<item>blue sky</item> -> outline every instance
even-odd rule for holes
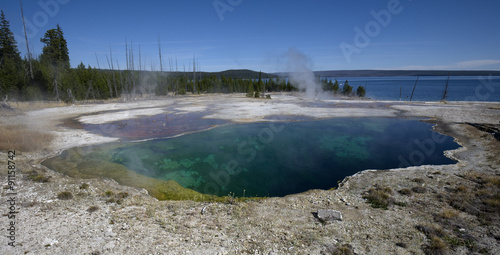
[[[343,1],[339,0],[293,1],[234,0],[180,1],[133,1],[23,0],[24,11],[29,31],[29,46],[35,54],[40,54],[43,46],[39,41],[46,31],[60,24],[68,43],[71,65],[75,66],[82,62],[86,65],[97,66],[96,54],[101,67],[107,68],[106,56],[110,59],[110,46],[113,52],[113,60],[115,67],[125,68],[125,40],[133,44],[136,70],[139,64],[139,46],[144,70],[159,70],[158,47],[158,36],[161,40],[164,71],[169,69],[169,59],[172,59],[174,70],[176,58],[178,70],[191,70],[194,55],[197,60],[199,68],[204,71],[219,71],[229,69],[252,69],[267,72],[286,71],[285,54],[290,48],[295,48],[309,58],[309,67],[314,70],[399,69],[492,70],[500,70],[500,35],[498,27],[500,23],[500,0],[475,1],[452,0],[434,1],[421,0]],[[2,1],[0,5],[10,23],[22,54],[26,52],[19,4],[17,0]]]

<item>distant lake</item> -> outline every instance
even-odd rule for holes
[[[417,76],[405,76],[403,77],[325,77],[333,81],[337,79],[339,83],[344,83],[348,80],[349,85],[353,86],[354,90],[359,86],[366,86],[366,97],[378,100],[400,100],[400,89],[401,91],[401,100],[409,102]],[[454,76],[450,77],[446,101],[500,101],[500,76]],[[448,77],[446,76],[421,76],[418,81],[414,92],[412,101],[440,101],[444,91]]]

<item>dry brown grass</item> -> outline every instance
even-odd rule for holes
[[[7,126],[0,126],[0,150],[3,151],[11,150],[22,151],[29,151],[27,152],[37,151],[48,148],[53,138],[53,135],[39,130],[35,130],[28,127],[24,125],[11,125]]]
[[[10,105],[15,109],[23,111],[27,111],[38,110],[48,108],[67,106],[68,105],[64,102],[60,101],[32,101],[28,102],[18,102],[12,103],[11,101]]]
[[[480,172],[471,171],[461,176],[471,182],[469,186],[459,185],[455,188],[454,192],[450,194],[450,205],[459,210],[461,210],[473,215],[479,216],[486,223],[498,220],[500,211],[500,176],[496,175],[482,173]]]
[[[367,202],[370,203],[373,208],[381,208],[387,210],[389,206],[395,202],[392,196],[392,192],[391,188],[387,187],[380,187],[376,185],[368,190],[363,196],[364,199],[367,199]]]
[[[445,219],[451,219],[456,218],[459,214],[456,210],[452,209],[446,209],[442,211],[440,216]]]

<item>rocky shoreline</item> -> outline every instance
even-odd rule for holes
[[[0,254],[423,254],[433,252],[437,254],[500,254],[500,226],[498,196],[475,202],[478,194],[485,196],[489,190],[496,191],[500,174],[500,142],[491,134],[469,123],[499,129],[500,103],[460,102],[382,102],[367,100],[310,100],[291,95],[274,95],[272,100],[249,99],[232,95],[215,95],[200,97],[164,98],[122,103],[111,103],[60,107],[3,116],[1,126],[26,123],[54,133],[54,139],[48,148],[33,152],[18,152],[15,159],[17,168],[15,230],[16,247],[9,246],[7,237],[2,238]],[[75,118],[82,115],[92,115],[94,123],[106,123],[107,115],[94,114],[107,110],[122,111],[127,117],[127,110],[142,109],[140,115],[147,115],[147,108],[155,109],[150,114],[157,114],[159,108],[172,108],[179,112],[210,111],[210,118],[226,119],[239,122],[266,121],[265,117],[271,115],[297,115],[317,118],[382,116],[387,117],[422,117],[433,123],[437,132],[454,137],[462,147],[456,150],[445,152],[447,156],[458,160],[458,164],[450,165],[412,167],[379,171],[364,171],[346,178],[336,190],[312,190],[299,194],[243,202],[227,197],[225,202],[159,201],[148,195],[146,191],[120,185],[111,179],[81,179],[71,178],[40,165],[42,160],[71,147],[114,141],[114,139],[58,125],[66,118]],[[9,215],[9,189],[3,188],[0,205],[4,214]],[[318,213],[324,214],[324,209],[341,213],[341,220],[320,220]],[[2,217],[1,227],[5,234],[10,223],[9,217]],[[8,153],[1,151],[0,165],[7,166]],[[3,169],[0,176],[6,184],[9,175]],[[469,203],[460,204],[457,197]],[[491,201],[491,207],[483,207]]]

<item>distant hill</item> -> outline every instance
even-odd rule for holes
[[[456,71],[438,70],[335,70],[337,71],[332,70],[328,71],[314,71],[315,76],[328,77],[363,77],[404,76],[448,76],[449,73],[451,77],[452,76],[487,76],[491,75],[496,76],[500,76],[500,71],[464,71],[460,70]]]
[[[196,74],[197,77],[202,77],[206,76],[214,75],[218,78],[222,77],[223,74],[227,78],[231,77],[233,79],[258,79],[260,72],[246,69],[232,69],[218,72],[209,72],[197,71]],[[188,71],[186,72],[164,72],[164,73],[177,76],[181,75],[185,75],[191,78],[193,77],[193,71]],[[275,78],[279,75],[262,72],[261,77],[262,79]],[[144,72],[158,72],[156,71],[141,71]]]
[[[231,69],[233,70],[228,70],[220,72],[211,73],[211,74],[215,74],[219,77],[223,74],[227,79],[228,77],[235,78],[254,79],[258,79],[259,77],[259,73],[261,73],[256,71],[245,69]],[[271,74],[262,72],[262,76],[261,77],[262,79],[273,78],[277,78],[278,76],[274,74]]]

